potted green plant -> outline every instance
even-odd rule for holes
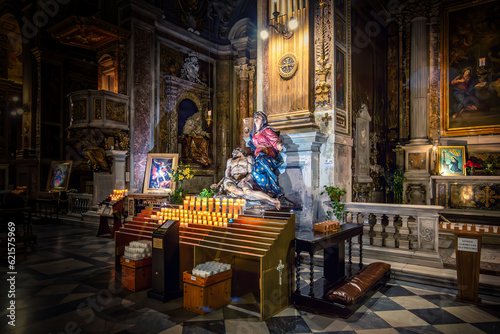
[[[486,175],[491,175],[495,172],[494,171],[495,168],[499,162],[499,158],[491,156],[489,156],[483,161],[484,171]]]
[[[393,192],[394,203],[399,204],[401,204],[403,201],[404,180],[406,180],[406,177],[404,175],[405,172],[404,169],[397,169],[392,173],[389,172],[386,178],[387,178],[387,183]]]
[[[327,211],[328,220],[330,219],[332,214],[341,222],[344,212],[344,204],[340,202],[341,197],[346,194],[346,190],[343,188],[335,187],[324,185],[325,191],[322,191],[321,194],[327,193],[331,201],[329,205],[334,211]]]
[[[214,196],[214,190],[205,188],[200,192],[199,197],[203,198],[206,197],[206,198],[210,198]]]

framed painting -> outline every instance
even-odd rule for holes
[[[500,11],[500,2],[487,0],[479,3],[470,1],[454,6],[446,7],[443,12],[442,47],[442,86],[442,99],[441,118],[444,135],[474,135],[500,133],[500,31],[498,27],[498,18],[494,15]]]
[[[335,47],[335,63],[336,61],[335,70],[335,91],[336,107],[340,109],[345,110],[346,106],[346,83],[345,76],[346,72],[345,59],[345,53],[339,49]]]
[[[143,193],[169,193],[175,191],[175,182],[172,182],[169,175],[173,168],[177,167],[178,163],[178,154],[148,153],[145,178],[143,189]]]
[[[52,161],[51,164],[48,176],[46,190],[49,191],[66,191],[68,187],[71,170],[72,165],[72,161]]]
[[[465,146],[442,146],[438,148],[438,172],[440,175],[447,176],[465,175]]]

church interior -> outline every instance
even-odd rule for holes
[[[0,248],[7,295],[2,313],[6,333],[490,333],[500,332],[500,0],[0,0]]]

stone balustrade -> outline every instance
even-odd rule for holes
[[[379,247],[418,250],[438,252],[439,220],[439,211],[443,209],[443,206],[431,205],[409,205],[350,202],[345,204],[345,209],[353,223],[362,224],[364,232],[362,239],[364,245],[370,245]]]

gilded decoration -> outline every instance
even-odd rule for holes
[[[330,2],[321,1],[319,4],[319,13],[314,21],[318,22],[316,29],[319,33],[319,37],[315,40],[316,48],[316,61],[317,65],[315,70],[317,77],[317,83],[315,88],[316,98],[315,103],[316,107],[331,107],[331,84],[326,81],[331,69],[330,56],[331,45],[329,41],[331,36],[329,29],[330,6]]]
[[[127,39],[130,33],[109,23],[93,17],[86,18],[84,17],[73,16],[66,19],[48,30],[52,37],[64,44],[92,50],[97,50],[109,43],[121,39]]]
[[[408,169],[411,170],[425,170],[426,168],[426,153],[409,153],[408,156]]]
[[[107,99],[106,106],[106,119],[125,123],[126,121],[126,105],[125,103],[108,100]]]
[[[86,100],[79,100],[73,102],[73,121],[84,121],[86,120],[87,112],[87,107]]]
[[[285,53],[280,59],[278,63],[278,68],[280,76],[284,79],[288,79],[292,78],[295,74],[297,70],[298,66],[298,61],[296,56],[292,53]]]
[[[500,194],[489,186],[486,186],[477,193],[476,194],[476,201],[480,203],[483,206],[487,208],[492,207],[497,205],[500,199]]]
[[[98,120],[102,119],[102,103],[101,99],[94,99],[94,119]]]

